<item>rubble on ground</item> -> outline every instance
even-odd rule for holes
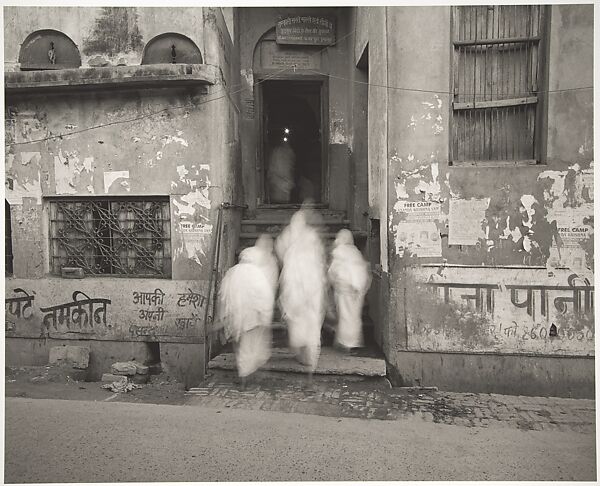
[[[112,373],[104,373],[101,378],[102,383],[122,383],[120,382],[127,383],[128,381],[127,376],[111,374]]]
[[[117,362],[112,364],[111,368],[111,372],[116,375],[133,376],[137,373],[137,368],[136,363],[132,361],[126,362]]]
[[[104,389],[108,389],[114,393],[126,393],[134,389],[141,388],[141,385],[136,384],[131,382],[128,382],[126,376],[124,381],[117,381],[110,383],[105,384],[100,387]]]

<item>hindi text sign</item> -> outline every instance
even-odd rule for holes
[[[296,16],[283,19],[276,23],[276,43],[281,44],[312,45],[331,45],[335,44],[335,24],[333,20],[325,17],[307,16]]]

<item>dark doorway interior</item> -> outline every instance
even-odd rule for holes
[[[263,84],[263,101],[264,183],[264,201],[268,204],[298,204],[309,198],[318,203],[324,201],[324,170],[321,131],[322,124],[321,83],[312,81],[268,81]]]

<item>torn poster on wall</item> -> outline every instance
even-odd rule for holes
[[[556,221],[558,233],[560,235],[561,245],[559,249],[555,240],[550,250],[550,255],[548,261],[548,265],[554,267],[566,267],[576,269],[583,269],[586,265],[586,253],[581,244],[593,236],[593,226],[590,224],[593,213],[593,204],[583,204],[579,207],[557,208],[552,208],[548,213],[548,219]]]
[[[483,199],[468,199],[470,200],[454,199],[450,199],[449,216],[449,224],[448,245],[476,245],[480,239],[485,237],[482,222],[485,218],[485,214],[490,202],[489,198]]]
[[[429,222],[437,220],[440,218],[441,209],[441,205],[439,202],[431,201],[397,201],[394,208],[398,212],[404,215],[403,221],[408,222]]]
[[[399,255],[403,255],[405,250],[409,253],[418,257],[438,257],[442,256],[441,239],[437,226],[435,222],[418,222],[402,222],[398,224],[396,234],[396,251]]]
[[[187,221],[181,221],[179,226],[183,241],[188,257],[189,258],[195,260],[198,264],[202,264],[200,257],[206,257],[205,249],[207,238],[212,232],[212,225],[203,223],[195,223]]]

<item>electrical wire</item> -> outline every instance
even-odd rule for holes
[[[432,90],[417,88],[410,88],[387,85],[367,82],[321,72],[313,69],[306,69],[310,72],[331,78],[349,81],[358,84],[389,89],[394,90],[416,92],[451,95],[453,93],[449,91],[439,90]],[[582,87],[579,87],[551,90],[544,90],[536,91],[536,94],[542,94],[566,92],[582,90],[588,90],[593,89],[593,86],[586,86]],[[510,95],[517,97],[518,95],[523,96],[532,96],[532,93],[510,93]],[[481,94],[479,93],[459,93],[463,95]]]

